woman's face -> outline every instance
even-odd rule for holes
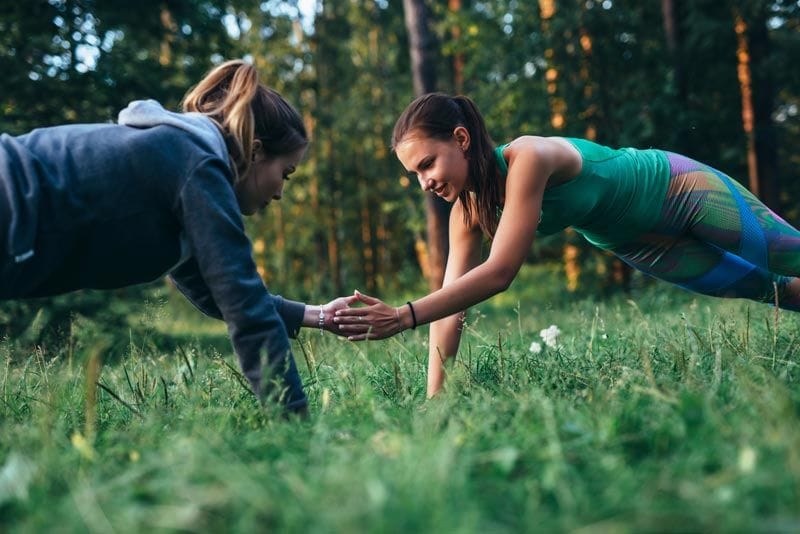
[[[467,129],[459,126],[454,130],[453,137],[447,140],[434,139],[426,136],[418,131],[410,131],[394,149],[398,158],[407,171],[415,173],[421,187],[425,191],[430,191],[449,202],[454,202],[462,191],[467,187],[468,163],[466,152],[469,147],[470,138]]]
[[[241,213],[246,216],[253,215],[256,211],[265,209],[272,200],[281,200],[284,182],[288,180],[289,175],[294,172],[305,151],[305,147],[289,154],[276,156],[265,156],[258,143],[258,148],[254,147],[255,159],[244,177],[234,186]]]

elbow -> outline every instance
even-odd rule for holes
[[[497,269],[493,277],[493,283],[492,285],[496,294],[503,292],[509,288],[517,273],[517,269],[510,268],[504,266],[504,267]]]
[[[507,290],[510,286],[513,280],[513,278],[508,278],[510,279],[503,279],[499,280],[497,285],[496,287],[496,291],[498,294],[503,292]]]

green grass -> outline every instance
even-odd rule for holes
[[[80,323],[65,346],[35,351],[8,340],[0,345],[0,529],[13,532],[72,531],[210,531],[377,532],[573,531],[584,532],[701,531],[797,531],[800,527],[800,315],[782,312],[776,327],[774,308],[750,303],[701,298],[660,285],[634,295],[635,302],[619,297],[603,302],[522,296],[521,288],[482,306],[469,319],[460,360],[451,368],[446,390],[433,401],[424,401],[426,328],[386,341],[356,345],[309,330],[294,347],[308,389],[312,411],[306,420],[286,420],[260,408],[242,384],[222,330],[198,319],[193,325],[162,310],[151,316],[151,328],[120,336],[124,343],[97,334],[91,323]],[[532,355],[528,347],[550,323],[561,328],[560,348]],[[86,387],[94,373],[104,388]],[[180,341],[163,341],[173,326]],[[99,361],[110,352],[117,355],[100,366]]]

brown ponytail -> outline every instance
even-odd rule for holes
[[[211,70],[202,80],[185,95],[182,106],[184,112],[199,112],[211,118],[222,130],[235,171],[237,181],[247,174],[253,158],[253,146],[256,139],[260,140],[265,153],[272,156],[288,154],[308,145],[308,137],[301,116],[280,94],[260,83],[255,67],[241,60],[230,60]]]
[[[465,189],[458,195],[463,208],[465,224],[471,222],[476,213],[481,232],[492,238],[497,227],[500,204],[500,185],[497,165],[493,154],[494,144],[487,130],[481,114],[474,102],[466,96],[451,96],[441,93],[430,93],[419,97],[409,104],[398,119],[394,127],[391,144],[393,151],[407,134],[416,130],[431,138],[445,140],[452,138],[454,129],[461,125],[468,130],[471,140],[467,153],[468,161],[468,182],[470,191]]]

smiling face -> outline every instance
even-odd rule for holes
[[[395,151],[398,158],[407,171],[415,173],[421,187],[425,191],[430,191],[449,202],[453,202],[457,199],[459,194],[467,188],[469,169],[466,154],[470,140],[468,131],[460,126],[455,129],[451,138],[444,140],[431,138],[417,131],[410,131],[396,146]]]
[[[294,171],[305,152],[305,147],[288,154],[276,156],[266,156],[259,146],[255,152],[256,156],[246,175],[234,186],[241,213],[246,216],[253,215],[256,211],[264,209],[273,200],[281,200],[284,183]]]

